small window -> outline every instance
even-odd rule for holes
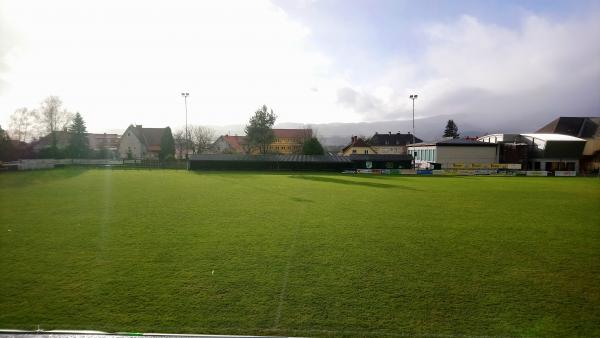
[[[356,154],[356,149],[353,149],[352,152],[354,154]]]
[[[364,150],[364,154],[368,154],[368,150]]]

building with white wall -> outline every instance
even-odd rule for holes
[[[119,157],[123,159],[158,159],[161,148],[161,140],[168,127],[166,128],[143,128],[142,125],[130,125],[120,138],[119,147],[118,149]]]
[[[415,158],[415,167],[420,168],[433,168],[435,163],[441,167],[441,169],[456,168],[475,168],[498,162],[498,153],[496,144],[464,139],[450,139],[431,143],[418,143],[408,145],[408,152]]]
[[[586,140],[576,137],[568,135],[547,133],[527,133],[525,134],[492,134],[479,137],[478,140],[484,142],[498,145],[500,150],[500,162],[508,162],[502,159],[509,153],[505,151],[508,145],[524,145],[528,151],[523,162],[523,169],[538,171],[579,171],[579,161],[582,156],[584,148],[586,144]],[[515,163],[516,161],[507,161]]]

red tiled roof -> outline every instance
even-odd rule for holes
[[[224,135],[223,138],[229,145],[230,147],[236,151],[240,152],[244,152],[244,147],[243,147],[246,143],[246,137],[244,136],[236,136]]]
[[[274,136],[278,138],[311,138],[312,136],[312,129],[273,129]]]

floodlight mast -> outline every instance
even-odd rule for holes
[[[412,100],[412,143],[414,148],[415,140],[415,126],[414,113],[415,101],[418,97],[418,95],[416,94],[412,94],[408,97]],[[413,155],[413,168],[417,167],[416,166],[416,159],[415,159],[413,154],[410,155]]]
[[[419,96],[415,94],[411,94],[409,97],[412,101],[412,142],[414,145],[415,141],[415,126],[414,113],[415,101],[418,97]]]
[[[186,92],[182,92],[181,94],[184,99],[185,107],[185,155],[186,160],[188,158],[189,150],[188,148],[189,144],[188,124],[187,117],[188,113],[187,106],[187,98],[190,94]]]

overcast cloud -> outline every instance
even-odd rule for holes
[[[600,12],[593,8],[583,15],[557,17],[530,13],[522,15],[514,26],[488,22],[466,14],[447,19],[421,21],[410,34],[421,43],[419,51],[409,53],[397,48],[397,33],[388,38],[390,48],[378,51],[379,58],[364,62],[370,54],[361,55],[361,63],[353,64],[324,44],[316,43],[319,31],[270,1],[57,1],[0,1],[0,124],[6,125],[10,114],[19,107],[35,107],[48,95],[59,95],[68,108],[82,113],[91,131],[123,129],[130,123],[141,123],[148,126],[181,126],[185,120],[181,91],[190,92],[190,122],[200,124],[244,124],[254,110],[264,103],[273,107],[282,122],[319,123],[406,119],[410,117],[410,93],[418,93],[416,116],[455,115],[488,122],[504,119],[527,120],[537,123],[563,115],[600,115]],[[304,8],[316,5],[311,1],[299,1]],[[352,6],[352,2],[342,2],[342,6]],[[353,30],[351,23],[343,29]]]
[[[417,93],[421,96],[417,101],[417,117],[441,115],[469,114],[473,119],[513,118],[517,120],[527,114],[547,119],[560,115],[598,115],[600,111],[600,44],[600,15],[596,12],[585,17],[559,22],[553,22],[543,17],[529,16],[524,18],[519,28],[514,30],[483,23],[473,17],[465,15],[454,22],[423,25],[423,33],[427,47],[424,54],[411,62],[402,61],[395,64],[393,60],[369,86],[344,87],[338,91],[338,102],[363,114],[365,120],[391,119],[406,118],[411,102],[407,98],[410,93]]]

